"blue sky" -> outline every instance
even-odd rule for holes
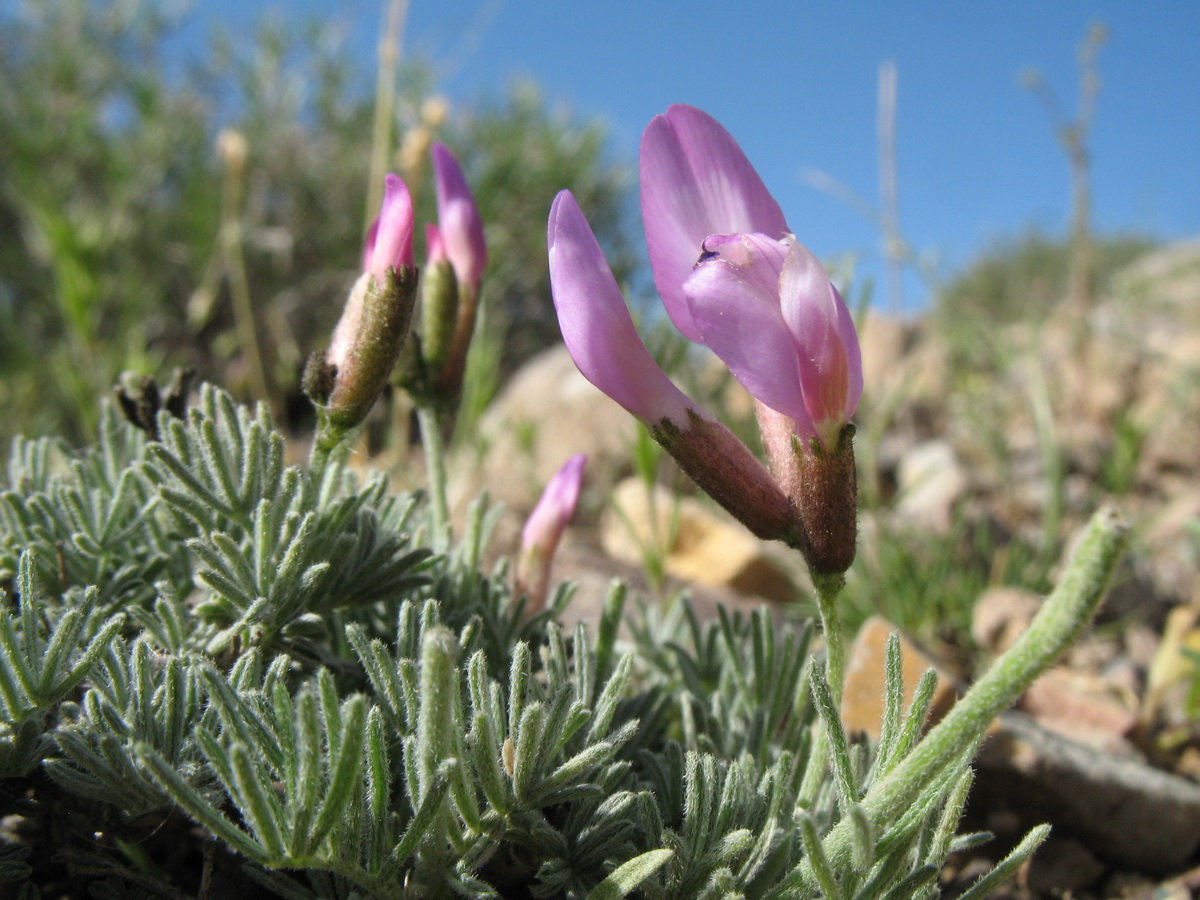
[[[406,52],[428,55],[437,68],[440,90],[453,100],[468,100],[524,74],[540,83],[553,103],[608,122],[614,152],[632,158],[645,123],[672,102],[689,102],[711,112],[734,134],[779,200],[797,237],[823,257],[854,253],[864,274],[878,276],[881,241],[877,228],[850,205],[812,186],[812,171],[823,172],[873,202],[877,199],[876,93],[880,63],[893,59],[898,71],[897,153],[901,227],[909,242],[950,272],[991,241],[1037,226],[1057,234],[1067,227],[1070,193],[1067,167],[1042,106],[1017,84],[1020,71],[1036,66],[1073,114],[1078,87],[1076,51],[1090,23],[1104,22],[1111,34],[1098,59],[1102,86],[1092,134],[1094,222],[1100,232],[1137,231],[1168,239],[1200,234],[1200,1],[1170,0],[1144,4],[1127,0],[977,0],[776,2],[519,0],[412,0],[406,27]],[[246,26],[269,12],[298,20],[321,16],[346,24],[346,42],[372,66],[380,19],[380,0],[201,0],[191,14],[196,27],[220,20]],[[910,306],[922,300],[920,282],[910,277],[905,286]]]

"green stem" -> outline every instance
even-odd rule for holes
[[[436,407],[418,398],[416,407],[425,456],[430,502],[430,525],[432,546],[439,551],[449,547],[449,516],[447,494],[447,482],[445,466],[445,448]]]
[[[870,789],[861,803],[877,827],[884,827],[902,813],[943,771],[979,740],[996,716],[1004,710],[1073,643],[1091,619],[1104,596],[1111,577],[1125,550],[1128,528],[1111,509],[1103,509],[1092,518],[1070,560],[1062,578],[1024,634],[993,665],[943,719],[889,775]],[[837,867],[851,852],[851,824],[845,819],[825,839],[826,852]]]
[[[253,390],[261,399],[269,404],[276,421],[282,421],[282,410],[271,386],[260,344],[256,319],[243,254],[243,239],[240,215],[243,185],[241,171],[229,168],[225,176],[221,214],[222,220],[219,233],[229,286],[237,340],[246,362],[248,379]]]
[[[314,485],[320,485],[333,452],[340,446],[349,432],[334,425],[330,420],[324,408],[318,404],[314,404],[317,410],[318,424],[310,452],[309,463],[309,472]]]
[[[826,575],[814,574],[813,579],[817,594],[819,610],[826,643],[826,676],[832,698],[836,709],[840,709],[842,699],[845,662],[844,632],[840,615],[838,611],[837,602],[845,583],[844,573]]]
[[[844,635],[841,618],[837,606],[837,601],[846,581],[843,574],[820,575],[813,573],[813,581],[817,595],[819,612],[826,643],[825,673],[835,711],[840,710],[843,691],[843,681],[845,665]],[[831,752],[827,729],[822,722],[817,724],[817,734],[799,791],[798,802],[807,809],[814,802],[826,775]]]
[[[409,4],[406,0],[392,0],[386,10],[386,17],[378,48],[379,69],[377,74],[367,190],[367,197],[364,230],[370,227],[375,211],[380,208],[385,174],[392,144],[392,123],[395,116],[395,87],[397,66]]]

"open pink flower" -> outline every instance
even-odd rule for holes
[[[757,401],[758,417],[771,473],[723,426],[699,412],[654,363],[638,335],[598,244],[571,194],[559,193],[550,212],[549,239],[552,290],[564,339],[577,367],[593,383],[649,426],[653,436],[701,488],[760,537],[782,540],[802,550],[814,573],[843,573],[853,560],[856,535],[856,488],[850,419],[862,392],[862,371],[857,338],[847,308],[817,259],[792,237],[779,207],[735,141],[714,119],[691,107],[676,105],[650,123],[642,138],[640,161],[642,212],[653,275],[670,319],[687,338],[710,348]]]
[[[639,158],[642,215],[656,288],[673,323],[690,340],[702,342],[694,323],[682,288],[700,256],[702,243],[712,234],[761,233],[779,240],[788,229],[782,211],[736,142],[716,120],[694,107],[678,104],[651,120],[642,137]]]
[[[792,237],[780,209],[734,139],[710,116],[690,106],[676,105],[650,122],[643,136],[639,163],[643,219],[655,282],[670,318],[685,336],[712,349],[756,400],[793,419],[799,435],[818,438],[829,448],[856,408],[862,389],[861,363],[856,335],[848,310],[817,259]]]
[[[779,242],[760,234],[713,235],[704,243],[704,254],[685,283],[684,292],[701,341],[715,353],[756,400],[794,420],[796,433],[808,438],[817,437],[830,450],[853,413],[862,392],[862,368],[857,337],[848,310],[817,259],[789,234]]]
[[[549,261],[552,293],[564,341],[578,369],[591,382],[647,425],[651,434],[701,488],[759,537],[784,539],[795,530],[792,511],[786,496],[757,458],[727,428],[712,419],[675,386],[655,362],[638,335],[614,277],[595,238],[573,195],[565,190],[557,196],[551,209],[548,227]]]

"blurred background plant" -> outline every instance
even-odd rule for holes
[[[311,410],[297,387],[304,358],[325,341],[357,269],[367,211],[378,88],[368,74],[375,61],[352,57],[333,26],[264,20],[253,35],[214,34],[204,54],[183,64],[164,51],[182,18],[156,0],[27,2],[0,17],[0,189],[0,365],[0,437],[56,433],[77,444],[94,431],[98,397],[126,370],[156,375],[183,364],[245,399],[266,399],[277,420],[297,434]],[[871,356],[904,377],[870,381],[859,420],[862,501],[879,552],[865,552],[848,594],[852,621],[877,611],[916,633],[962,635],[977,592],[997,582],[1044,590],[1066,533],[1104,499],[1146,493],[1146,454],[1158,412],[1117,398],[1089,455],[1078,453],[1060,357],[1052,354],[1084,236],[1090,296],[1118,300],[1099,312],[1126,318],[1158,301],[1156,291],[1120,275],[1155,243],[1143,236],[1093,234],[1077,195],[1067,235],[1034,231],[998,241],[959,271],[946,274],[905,239],[900,213],[895,141],[899,94],[896,67],[885,63],[879,77],[879,201],[870,203],[826,174],[821,183],[876,222],[889,266],[882,299],[848,256],[830,266],[865,331],[901,308],[904,273],[920,277],[933,298],[924,316],[900,324],[902,346],[872,346]],[[462,163],[486,226],[490,257],[455,439],[482,457],[490,447],[475,423],[520,364],[560,341],[549,303],[544,240],[546,211],[555,192],[568,186],[583,205],[614,269],[637,306],[648,284],[635,220],[633,162],[614,156],[604,124],[582,121],[526,79],[453,107],[438,95],[434,69],[422,60],[397,53],[384,158],[414,189],[418,223],[436,219],[428,150],[435,139],[451,147]],[[946,530],[916,534],[887,515],[913,488],[898,482],[901,450],[934,438],[953,442],[972,484]],[[752,448],[757,440],[752,408],[646,306],[642,318],[654,354],[704,406],[716,410]],[[1060,110],[1050,122],[1072,165],[1074,191],[1086,191],[1087,137],[1099,89],[1096,69],[1099,31],[1090,31],[1080,52],[1081,108],[1073,118]],[[680,487],[669,465],[632,451],[624,469]],[[1011,499],[1021,466],[1037,468],[1037,510]],[[655,587],[666,583],[670,534],[643,559]],[[915,572],[942,572],[943,597],[916,588]],[[531,424],[519,452],[533,454],[545,428]],[[987,502],[1001,527],[964,514]],[[932,352],[895,365],[914,345]],[[1027,79],[1046,103],[1050,88]]]
[[[58,433],[77,443],[94,429],[96,400],[124,370],[154,372],[185,363],[244,398],[266,399],[281,421],[308,413],[296,384],[303,360],[328,333],[358,265],[365,217],[374,93],[331,26],[264,20],[251,39],[216,32],[205,56],[182,69],[163,50],[180,19],[154,0],[36,2],[28,0],[0,20],[0,229],[9,237],[0,243],[0,402],[7,411],[0,435]],[[520,83],[464,109],[447,109],[435,101],[429,68],[416,59],[403,61],[397,73],[394,132],[402,137],[389,168],[413,167],[412,138],[441,139],[459,153],[484,216],[493,253],[482,302],[488,317],[483,355],[490,378],[477,379],[467,406],[477,414],[507,372],[558,337],[552,321],[538,311],[548,293],[544,260],[545,212],[556,190],[568,185],[595,210],[595,225],[621,278],[632,274],[629,166],[610,159],[602,125],[577,121],[567,109],[552,109],[534,85]],[[418,221],[433,219],[431,184],[419,197]]]

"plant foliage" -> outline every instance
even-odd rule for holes
[[[573,592],[561,585],[549,609],[529,618],[511,594],[504,568],[489,576],[478,568],[489,516],[477,503],[467,535],[449,552],[435,555],[424,545],[425,515],[417,497],[390,495],[380,479],[359,483],[336,461],[320,473],[286,464],[284,443],[265,418],[207,385],[182,419],[159,413],[160,441],[151,441],[106,408],[96,445],[76,452],[50,440],[14,442],[2,499],[0,550],[6,587],[0,618],[0,811],[12,824],[0,871],[11,884],[115,896],[172,896],[221,886],[222,896],[251,896],[264,889],[288,898],[446,897],[859,898],[932,896],[966,796],[969,754],[958,758],[901,815],[873,819],[861,802],[917,745],[933,686],[927,678],[908,711],[902,710],[898,645],[889,646],[885,734],[877,747],[849,743],[810,648],[810,629],[778,624],[767,610],[703,623],[686,602],[626,611],[625,590],[615,584],[595,625],[564,629],[557,620]],[[850,856],[827,853],[824,838],[840,828],[852,833]],[[192,822],[211,838],[206,845],[189,837]]]

